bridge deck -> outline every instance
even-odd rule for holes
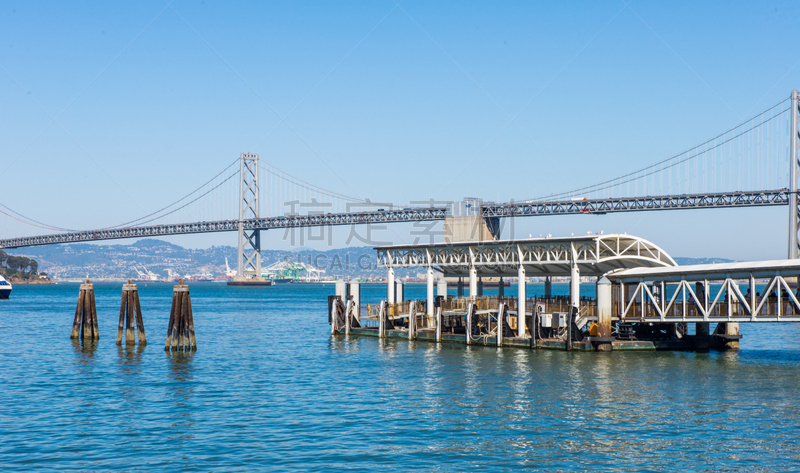
[[[447,215],[447,207],[421,207],[419,208],[393,209],[382,211],[356,212],[306,215],[291,215],[240,220],[235,219],[214,221],[121,228],[111,228],[51,234],[0,240],[0,249],[67,243],[173,235],[238,231],[241,223],[245,231],[325,226],[351,225],[443,220]],[[787,189],[770,190],[640,197],[553,201],[547,202],[526,202],[484,205],[481,210],[484,217],[515,217],[580,214],[602,214],[616,212],[724,208],[789,205],[789,193]]]

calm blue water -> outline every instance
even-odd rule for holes
[[[608,354],[480,348],[329,335],[325,307],[332,285],[287,285],[264,288],[234,288],[212,283],[191,285],[199,350],[191,355],[171,355],[163,352],[172,288],[169,284],[139,284],[149,345],[143,349],[118,349],[115,343],[121,284],[96,284],[101,341],[94,347],[82,347],[68,339],[78,293],[77,283],[52,286],[15,286],[11,299],[0,304],[0,471],[263,471],[398,470],[481,471],[602,469],[619,471],[736,470],[769,471],[800,469],[800,325],[742,325],[742,351],[732,354],[617,352]],[[384,293],[384,287],[368,286],[363,293],[364,302],[376,302]],[[406,288],[408,297],[424,297],[423,285]]]

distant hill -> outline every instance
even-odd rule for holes
[[[688,265],[709,264],[728,263],[735,262],[737,261],[723,258],[698,258],[678,257],[674,257],[675,262],[681,265]]]
[[[89,277],[95,279],[110,279],[139,278],[139,272],[151,271],[163,278],[167,277],[170,270],[178,275],[223,275],[226,269],[225,257],[235,270],[237,249],[231,246],[215,246],[208,249],[188,249],[159,239],[145,239],[129,245],[111,245],[75,244],[42,246],[10,250],[9,254],[38,259],[38,270],[47,273],[52,279],[71,279]],[[376,251],[371,247],[353,247],[323,251],[304,249],[296,251],[262,249],[262,266],[266,267],[282,260],[300,261],[325,270],[324,277],[386,277],[385,269],[376,267]],[[398,277],[417,274],[423,270],[397,270]]]
[[[95,279],[112,279],[139,278],[139,272],[151,271],[164,279],[170,271],[181,276],[190,275],[203,275],[220,276],[226,272],[225,260],[226,256],[231,267],[235,269],[237,249],[232,246],[216,246],[206,249],[188,249],[160,239],[144,239],[129,245],[111,245],[75,244],[32,247],[8,251],[9,255],[24,256],[38,261],[38,271],[47,273],[51,279],[74,279],[88,277]],[[308,249],[294,250],[262,250],[262,266],[266,267],[282,260],[306,263],[325,270],[324,277],[365,278],[386,277],[386,270],[376,266],[376,251],[371,247],[364,246],[320,251]],[[698,258],[676,257],[675,261],[680,265],[703,264],[733,262],[733,260],[722,258]],[[398,277],[413,276],[424,271],[421,267],[404,270],[398,269],[396,273]]]

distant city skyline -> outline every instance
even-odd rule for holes
[[[66,228],[101,228],[143,216],[192,191],[244,152],[251,152],[291,173],[332,191],[403,205],[418,199],[457,200],[469,195],[497,201],[519,200],[589,184],[633,170],[694,146],[782,99],[800,86],[800,55],[793,46],[800,5],[786,1],[728,5],[683,3],[615,2],[548,4],[518,2],[486,3],[363,2],[343,4],[283,2],[244,4],[175,1],[171,3],[91,4],[5,2],[0,9],[0,88],[3,108],[0,157],[1,204],[37,221]],[[727,258],[736,260],[785,258],[788,229],[788,208],[766,208],[524,218],[507,224],[501,238],[595,233],[630,233],[652,241],[674,256]],[[441,223],[421,229],[400,223],[374,232],[374,240],[404,243],[441,231]],[[172,237],[170,242],[193,248],[236,244],[235,233]],[[303,241],[311,249],[367,244],[340,226],[322,240]],[[0,214],[1,238],[47,232]],[[262,247],[281,250],[294,247],[284,231],[262,232]]]

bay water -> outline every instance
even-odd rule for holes
[[[481,347],[331,335],[326,312],[327,296],[335,291],[332,284],[290,284],[259,288],[228,287],[218,283],[191,284],[198,349],[195,353],[176,354],[163,351],[173,286],[165,283],[138,283],[148,342],[147,346],[118,348],[115,343],[121,293],[121,283],[95,284],[101,338],[97,344],[73,342],[69,337],[78,294],[78,284],[15,286],[11,298],[0,302],[0,471],[373,471],[377,470],[424,471],[600,470],[617,471],[792,471],[800,468],[800,324],[741,324],[741,350],[735,353],[641,352],[588,353]],[[375,303],[385,296],[385,285],[364,285],[362,303]],[[425,299],[425,285],[408,284],[405,297]],[[540,285],[529,285],[529,295],[541,293]]]

